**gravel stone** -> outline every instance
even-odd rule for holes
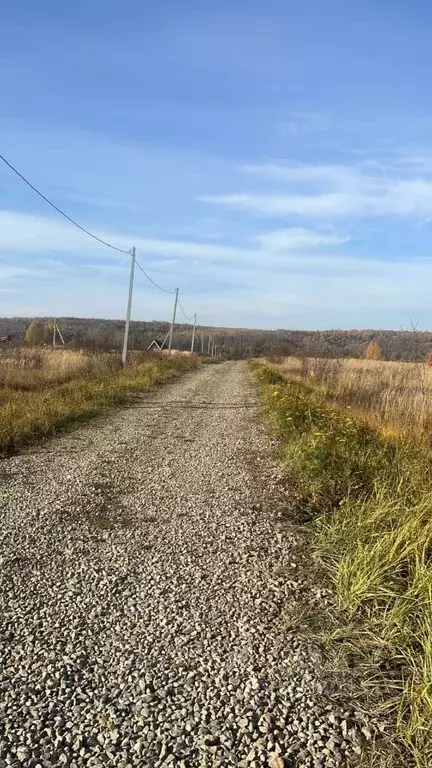
[[[325,601],[325,592],[302,582],[295,533],[282,518],[288,504],[281,471],[272,457],[273,442],[263,421],[255,387],[244,362],[202,368],[119,411],[3,462],[0,474],[0,559],[2,578],[0,586],[0,765],[48,768],[61,765],[73,768],[157,768],[164,765],[204,768],[208,766],[318,766],[324,768],[345,763],[347,755],[359,751],[359,732],[364,742],[372,732],[349,711],[323,702],[325,686],[319,655],[297,635],[282,632],[282,612],[309,594]],[[297,581],[278,575],[291,563]]]

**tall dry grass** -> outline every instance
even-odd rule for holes
[[[99,373],[119,369],[121,365],[120,355],[110,353],[97,353],[79,350],[43,348],[22,348],[13,350],[0,351],[0,389],[24,390],[29,391],[57,385],[81,377],[89,376]]]
[[[321,389],[328,399],[336,405],[353,408],[379,429],[390,436],[399,433],[407,437],[418,439],[429,439],[432,428],[432,368],[423,363],[406,363],[350,359],[300,358],[288,357],[276,367],[290,380],[301,380],[306,381]]]
[[[174,356],[166,358],[150,354],[135,352],[131,354],[129,365],[124,371],[119,354],[56,349],[22,349],[0,352],[0,454],[7,454],[38,438],[55,433],[59,429],[72,422],[98,414],[108,406],[126,401],[132,394],[146,390],[198,365],[195,356]]]
[[[347,621],[347,628],[339,628],[364,671],[366,687],[380,697],[382,706],[393,712],[395,752],[381,756],[386,766],[414,765],[418,768],[431,768],[432,759],[432,458],[427,426],[430,416],[431,372],[411,365],[367,361],[298,360],[290,358],[274,364],[255,364],[255,370],[270,417],[282,441],[284,460],[302,512],[306,510],[316,536],[316,551],[333,579],[343,610],[339,621]],[[401,763],[399,744],[407,751]]]

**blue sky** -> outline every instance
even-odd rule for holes
[[[432,9],[427,2],[283,0],[235,0],[207,3],[196,0],[160,0],[159,4],[132,0],[77,0],[72,4],[25,1],[2,8],[0,88],[1,106],[0,151],[51,199],[87,227],[124,249],[136,245],[138,259],[165,288],[179,287],[186,312],[197,312],[201,324],[300,328],[409,327],[411,321],[432,330],[432,94],[430,87],[432,56]],[[124,314],[128,275],[127,257],[98,245],[63,221],[3,166],[0,170],[0,315],[44,315],[120,316]],[[135,319],[169,318],[171,297],[153,289],[138,272],[133,311]]]

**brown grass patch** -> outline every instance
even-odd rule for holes
[[[174,356],[166,358],[138,353],[131,354],[131,364],[123,371],[119,355],[112,353],[91,353],[73,350],[25,349],[0,353],[0,454],[8,454],[37,438],[50,435],[71,423],[88,418],[101,412],[107,407],[130,400],[134,393],[138,394],[193,368],[198,364],[194,356]]]

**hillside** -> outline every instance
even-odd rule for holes
[[[381,330],[339,330],[313,331],[278,329],[274,330],[210,327],[197,326],[197,351],[201,349],[201,336],[206,350],[209,332],[213,337],[216,344],[228,357],[237,358],[275,354],[338,357],[361,357],[368,342],[372,340],[379,342],[385,360],[421,360],[432,351],[432,332]],[[94,348],[121,348],[124,320],[58,317],[58,324],[68,346]],[[169,328],[168,321],[131,321],[130,346],[135,349],[146,349],[153,339],[163,339]],[[13,346],[25,344],[25,333],[31,319],[20,317],[0,318],[0,336],[7,333]],[[191,325],[177,324],[174,336],[174,347],[185,350],[190,347]]]

